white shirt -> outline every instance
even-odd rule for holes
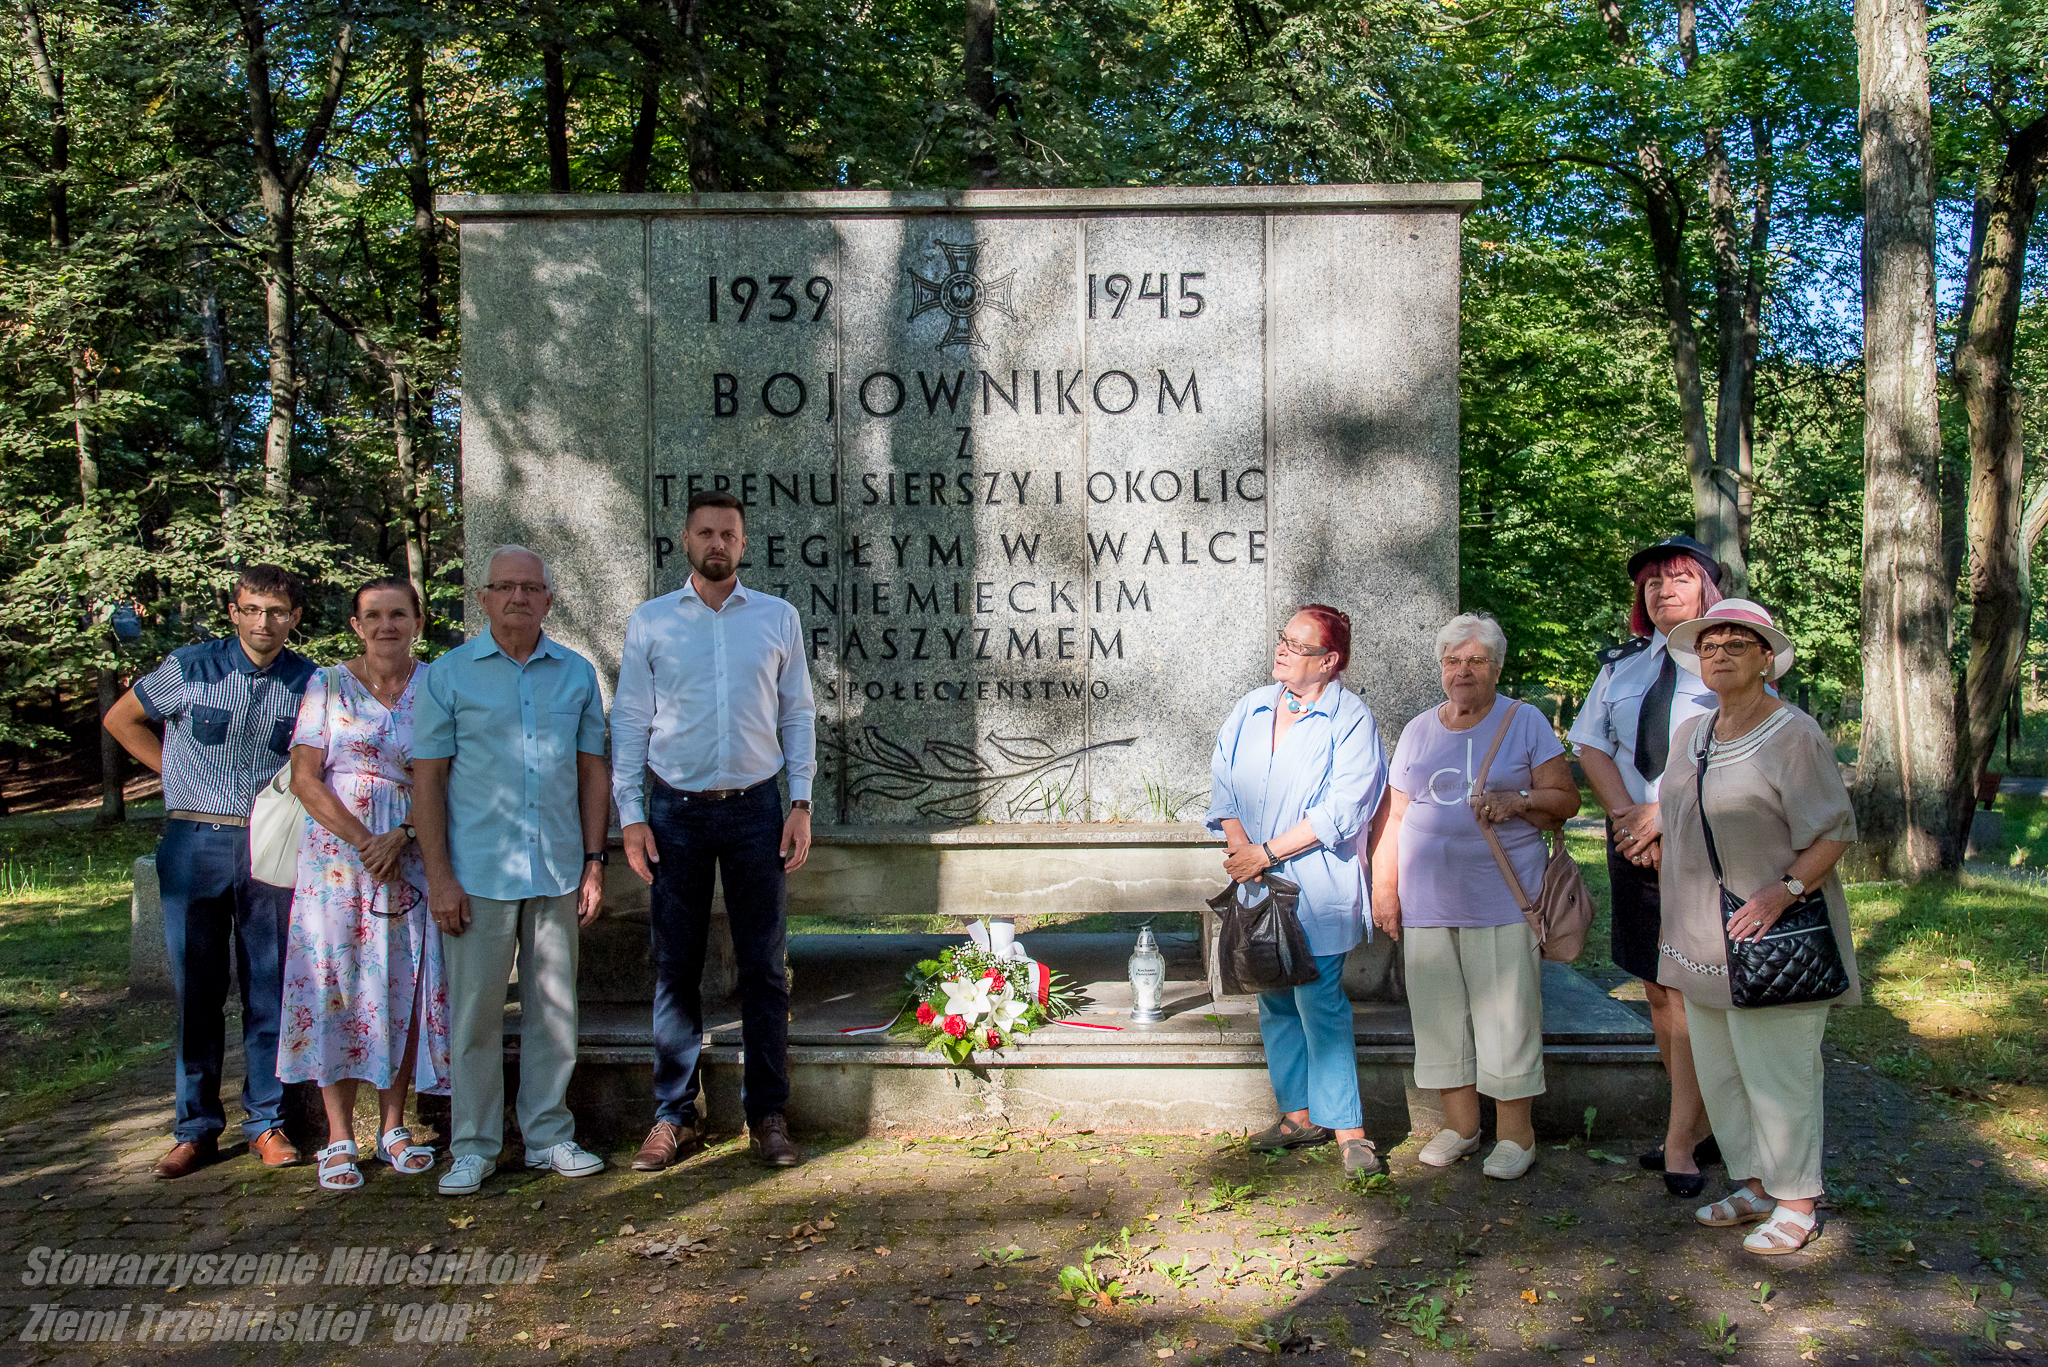
[[[815,705],[797,609],[781,598],[736,586],[715,613],[695,592],[693,576],[681,590],[644,602],[629,616],[612,718],[613,792],[622,825],[644,822],[643,771],[649,769],[668,786],[688,791],[744,788],[768,779],[787,766],[790,799],[809,799],[815,770]]]
[[[1644,777],[1635,766],[1637,734],[1644,697],[1655,683],[1667,657],[1665,635],[1656,631],[1647,647],[1616,659],[1627,647],[1601,653],[1609,662],[1603,667],[1568,733],[1577,753],[1589,747],[1613,757],[1633,802],[1642,803],[1652,800],[1660,775]],[[1669,729],[1674,736],[1685,720],[1715,710],[1719,701],[1698,676],[1679,667],[1670,710]]]

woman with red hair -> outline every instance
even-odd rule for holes
[[[1305,986],[1259,995],[1261,1030],[1280,1121],[1249,1141],[1253,1150],[1276,1151],[1337,1141],[1346,1173],[1375,1172],[1381,1166],[1373,1144],[1364,1134],[1352,1009],[1342,983],[1345,958],[1362,937],[1367,903],[1367,829],[1385,793],[1386,760],[1372,711],[1337,680],[1350,658],[1351,632],[1349,617],[1325,605],[1311,604],[1293,614],[1277,637],[1271,679],[1239,700],[1220,732],[1212,763],[1212,802],[1205,823],[1228,841],[1225,872],[1235,885],[1254,885],[1270,870],[1300,887],[1297,912],[1319,975]]]
[[[1700,1167],[1720,1160],[1696,1077],[1682,994],[1659,984],[1661,821],[1657,792],[1676,734],[1684,724],[1715,709],[1715,696],[1696,675],[1680,668],[1667,649],[1666,634],[1720,602],[1719,565],[1705,545],[1681,535],[1646,547],[1628,560],[1628,572],[1635,585],[1630,624],[1634,639],[1601,653],[1602,668],[1569,733],[1587,779],[1607,816],[1613,962],[1644,982],[1654,1034],[1671,1083],[1672,1099],[1664,1145],[1641,1156],[1643,1167],[1663,1171],[1666,1186],[1675,1196],[1694,1197],[1705,1187]]]

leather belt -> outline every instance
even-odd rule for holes
[[[179,820],[224,827],[245,828],[249,825],[249,817],[213,814],[181,809],[173,809],[166,813],[168,819]]]
[[[685,801],[720,802],[747,795],[764,787],[774,784],[775,780],[772,776],[746,788],[709,790],[683,790],[671,788],[669,789]],[[657,777],[655,782],[662,782]],[[664,783],[663,787],[670,787]]]

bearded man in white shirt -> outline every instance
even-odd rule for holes
[[[695,1123],[703,1029],[702,979],[715,874],[721,875],[736,961],[744,1059],[742,1094],[752,1154],[774,1166],[792,1166],[802,1159],[787,1130],[786,875],[803,866],[811,845],[809,798],[815,770],[815,705],[797,610],[784,599],[742,587],[736,573],[746,547],[743,504],[729,492],[705,491],[690,496],[683,545],[693,572],[682,589],[642,604],[629,618],[612,718],[613,785],[628,863],[651,888],[651,931],[656,980],[653,1012],[655,1123],[632,1165],[641,1172],[663,1169],[702,1142]],[[786,818],[775,778],[786,769],[790,801]]]

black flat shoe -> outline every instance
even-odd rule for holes
[[[1725,1164],[1714,1135],[1710,1135],[1696,1145],[1693,1154],[1696,1166],[1703,1169],[1709,1166]],[[1638,1156],[1639,1165],[1646,1170],[1661,1172],[1665,1170],[1664,1149],[1661,1145]]]
[[[1666,1171],[1663,1175],[1663,1180],[1667,1190],[1673,1195],[1684,1198],[1695,1198],[1703,1192],[1706,1184],[1705,1173],[1679,1174]]]

